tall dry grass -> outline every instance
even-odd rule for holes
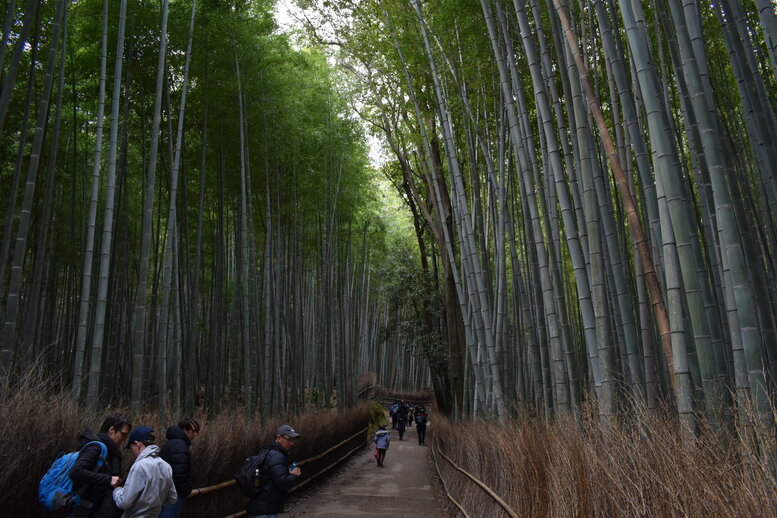
[[[12,389],[0,390],[0,508],[2,516],[43,516],[43,508],[37,502],[37,484],[56,456],[58,451],[73,451],[78,434],[89,421],[86,412],[71,402],[67,394],[60,391],[54,381],[42,378],[33,368]]]
[[[758,454],[735,434],[706,431],[696,437],[682,432],[675,419],[644,412],[631,422],[602,424],[590,410],[582,419],[558,418],[548,421],[533,419],[515,419],[505,423],[493,421],[474,421],[454,424],[441,418],[434,419],[433,444],[460,466],[487,484],[521,516],[538,517],[724,517],[728,516],[777,517],[776,481],[772,465],[762,459],[776,458],[777,450],[773,433],[758,438],[763,450]],[[438,462],[449,491],[474,516],[508,516],[484,491],[438,456]],[[446,506],[452,516],[459,514],[449,501]]]
[[[147,412],[133,415],[126,409],[111,409],[90,413],[72,402],[56,383],[32,373],[14,385],[13,389],[0,392],[0,515],[11,517],[62,516],[62,513],[47,513],[37,502],[37,484],[60,451],[74,451],[78,436],[86,428],[97,431],[106,412],[122,411],[129,416],[134,426],[145,425],[154,428],[158,444],[163,444],[167,424],[158,424],[159,412]],[[315,456],[368,426],[370,405],[364,405],[357,408],[342,410],[315,410],[298,415],[269,419],[264,425],[257,419],[248,419],[240,409],[211,418],[195,414],[201,425],[201,434],[192,446],[192,471],[195,487],[203,487],[230,480],[245,457],[273,440],[275,431],[280,424],[290,423],[303,435],[292,452],[293,460],[301,460]],[[190,518],[207,518],[223,516],[242,510],[246,500],[235,486],[192,498],[186,504],[183,516]],[[343,452],[339,450],[319,461],[304,467],[303,478],[331,462]],[[125,450],[124,476],[134,458]],[[348,444],[366,443],[366,433]]]
[[[276,428],[282,424],[289,423],[302,435],[291,452],[292,459],[298,461],[314,457],[368,426],[370,407],[366,404],[352,409],[313,410],[296,416],[270,419],[264,426],[258,419],[247,419],[242,412],[223,414],[202,424],[202,432],[192,447],[193,478],[195,487],[203,487],[230,480],[247,455],[255,453],[263,446],[273,441]],[[247,499],[233,486],[219,491],[190,498],[186,505],[184,516],[194,518],[206,518],[223,516],[241,511]],[[366,443],[367,435],[366,431],[346,446],[313,463],[304,465],[301,481],[327,466],[344,454],[343,448]]]

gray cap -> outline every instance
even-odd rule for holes
[[[276,436],[280,436],[285,435],[292,438],[296,438],[302,435],[298,433],[289,425],[285,424],[278,428],[276,432]]]

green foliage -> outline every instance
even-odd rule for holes
[[[236,275],[242,215],[241,167],[248,176],[252,238],[252,281],[259,284],[264,260],[262,251],[273,236],[273,264],[293,255],[301,276],[323,262],[352,266],[360,252],[365,228],[368,247],[383,245],[387,227],[380,222],[381,197],[375,193],[375,171],[370,167],[362,126],[351,114],[352,94],[338,85],[339,73],[320,49],[293,47],[288,36],[277,32],[271,0],[206,0],[197,2],[183,128],[177,198],[178,267],[181,277],[181,300],[191,296],[195,285],[202,296],[198,315],[187,306],[180,326],[202,331],[191,345],[199,363],[209,352],[205,345],[219,341],[221,368],[231,376],[225,383],[236,383],[244,336],[226,333],[225,328],[241,324],[240,307],[233,303],[247,280]],[[111,262],[108,320],[114,334],[107,354],[116,379],[111,387],[117,400],[124,398],[130,369],[125,368],[132,347],[131,327],[136,298],[146,297],[149,330],[160,312],[162,256],[167,243],[172,171],[183,92],[192,0],[170,2],[158,156],[155,181],[148,293],[136,294],[143,209],[147,188],[161,28],[161,2],[148,0],[128,0],[119,107],[112,104],[120,2],[108,2],[104,124],[96,228],[98,241],[101,235],[112,109],[118,108],[117,190],[113,234],[115,260]],[[57,344],[58,363],[70,367],[78,314],[97,131],[103,28],[103,0],[83,0],[70,4],[64,97],[48,241],[40,249],[46,255],[46,308],[61,319],[45,331],[41,344]],[[4,130],[0,135],[0,195],[7,206],[17,149],[21,143],[26,166],[31,129],[21,136],[28,84],[31,92],[28,107],[34,119],[42,83],[42,63],[49,46],[54,2],[41,4],[33,67],[30,48],[24,54]],[[39,226],[49,223],[42,220],[46,174],[39,173],[33,205],[32,227],[24,265],[24,289],[29,291]],[[158,356],[159,333],[149,331],[144,362]],[[263,317],[256,288],[251,317],[257,322]],[[46,166],[51,146],[44,145],[41,170]],[[23,304],[44,305],[24,292]],[[54,107],[49,105],[49,140]],[[200,371],[189,376],[203,383]],[[0,222],[17,215],[1,213]],[[147,377],[154,379],[156,367],[151,367]],[[12,194],[21,201],[22,188]],[[202,215],[202,234],[196,223]],[[17,23],[24,7],[17,7]]]
[[[385,337],[398,330],[407,351],[417,358],[432,363],[444,363],[447,359],[447,345],[435,323],[441,321],[442,302],[436,280],[422,269],[416,251],[406,242],[396,240],[391,243],[384,260],[379,269],[379,276],[382,280],[381,291],[388,301],[390,317],[383,329]]]
[[[313,251],[319,247],[321,224],[332,222],[338,228],[374,219],[370,173],[361,127],[349,117],[349,102],[335,84],[335,74],[323,54],[314,49],[293,49],[286,35],[276,34],[271,1],[235,2],[198,2],[185,121],[181,180],[185,191],[178,197],[192,222],[197,218],[202,138],[206,138],[205,232],[216,230],[220,178],[222,174],[226,207],[237,205],[240,195],[239,88],[244,96],[250,170],[256,221],[264,214],[265,186],[269,184],[273,217],[292,222],[302,230],[306,246]],[[128,117],[121,119],[127,144],[122,146],[127,217],[132,228],[140,224],[141,196],[129,195],[144,190],[159,40],[160,3],[140,0],[130,3],[128,11],[122,103]],[[65,182],[65,199],[80,198],[89,188],[94,141],[102,25],[102,0],[86,0],[73,5],[70,18],[70,46],[65,114],[64,130],[77,136],[72,156],[80,162],[72,165],[74,177]],[[172,158],[168,152],[174,144],[189,28],[191,2],[171,2],[169,15],[167,68],[170,97],[164,101],[157,183],[158,228],[164,228]],[[105,136],[107,140],[119,2],[110,2],[110,18]],[[82,218],[80,202],[71,208],[76,219]],[[201,134],[206,110],[209,118],[207,135]],[[62,232],[71,224],[71,218],[61,218]],[[235,74],[238,63],[242,80],[239,85]],[[10,143],[3,152],[10,156],[14,152]],[[227,226],[234,225],[234,219],[227,217]]]
[[[388,421],[385,408],[379,403],[374,400],[369,408],[369,419],[367,435],[368,439],[371,439],[379,427],[388,423]]]

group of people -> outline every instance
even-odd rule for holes
[[[179,516],[185,499],[191,493],[190,448],[191,442],[197,437],[200,427],[196,420],[187,418],[167,429],[167,441],[161,449],[156,444],[153,430],[145,425],[133,428],[129,419],[122,413],[113,413],[106,416],[97,434],[85,429],[76,443],[80,453],[69,474],[73,484],[73,492],[81,496],[71,513],[72,518],[112,518],[121,516],[125,518],[155,517],[174,518]],[[122,456],[122,446],[131,451],[135,460],[125,480],[121,478]],[[103,444],[108,453],[103,459]]]
[[[397,430],[399,437],[402,441],[407,427],[412,427],[414,423],[416,424],[419,445],[425,445],[426,430],[428,419],[428,410],[421,404],[415,405],[409,404],[402,400],[393,403],[389,409],[389,416],[391,420],[393,429]]]
[[[185,501],[192,491],[191,459],[190,446],[200,432],[200,425],[195,419],[187,418],[168,428],[166,434],[167,440],[161,448],[156,445],[153,429],[145,426],[133,428],[129,419],[121,413],[111,413],[105,417],[98,434],[86,429],[77,440],[79,455],[69,474],[73,484],[73,492],[81,497],[69,516],[73,518],[179,518]],[[266,447],[268,451],[261,475],[263,482],[260,491],[251,497],[246,506],[249,518],[275,518],[283,509],[286,495],[301,474],[300,467],[290,466],[289,451],[301,435],[287,424],[277,429],[274,443]],[[131,451],[136,459],[124,480],[121,475],[123,446]],[[102,444],[107,450],[105,457]]]
[[[403,401],[394,401],[389,410],[389,416],[391,420],[393,429],[397,430],[399,437],[402,441],[407,427],[411,426],[415,423],[418,436],[418,441],[419,445],[425,445],[426,431],[428,420],[428,410],[422,405],[416,405],[408,404]],[[375,453],[375,457],[378,467],[383,467],[386,452],[389,448],[391,437],[391,432],[387,429],[387,425],[382,425],[376,432],[373,438],[376,448]]]

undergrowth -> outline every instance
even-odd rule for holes
[[[510,505],[519,516],[542,517],[692,517],[725,516],[771,517],[777,515],[776,488],[773,463],[777,450],[773,433],[758,437],[760,454],[737,433],[705,430],[698,435],[683,432],[676,419],[647,411],[641,412],[629,423],[604,422],[589,410],[581,417],[559,417],[548,420],[520,417],[501,422],[494,420],[469,421],[454,424],[438,416],[433,423],[433,445],[462,468],[482,481]],[[472,516],[509,516],[483,489],[473,483],[438,454],[437,460],[448,490]],[[449,500],[445,504],[452,517],[459,513]]]
[[[61,513],[47,513],[37,502],[37,484],[59,452],[75,451],[76,439],[86,427],[97,432],[105,414],[111,411],[121,411],[128,415],[134,426],[146,425],[153,428],[159,445],[163,445],[168,424],[158,425],[159,412],[131,413],[128,409],[109,408],[97,413],[91,413],[73,403],[67,393],[63,393],[55,383],[32,374],[17,382],[12,390],[4,390],[0,395],[0,516],[66,516]],[[201,426],[200,436],[192,444],[192,472],[195,489],[231,480],[243,460],[273,440],[276,428],[281,424],[290,423],[303,435],[291,452],[292,460],[297,461],[313,457],[367,427],[370,413],[370,406],[365,404],[353,409],[312,410],[299,415],[268,419],[263,425],[258,418],[248,418],[240,408],[211,417],[194,414]],[[199,518],[224,516],[242,510],[246,500],[234,485],[211,493],[189,497],[184,510],[184,517]],[[339,451],[303,468],[303,477],[312,474],[343,454]],[[124,450],[124,478],[133,459],[128,450]],[[357,437],[353,443],[366,440],[366,430],[363,438]]]

